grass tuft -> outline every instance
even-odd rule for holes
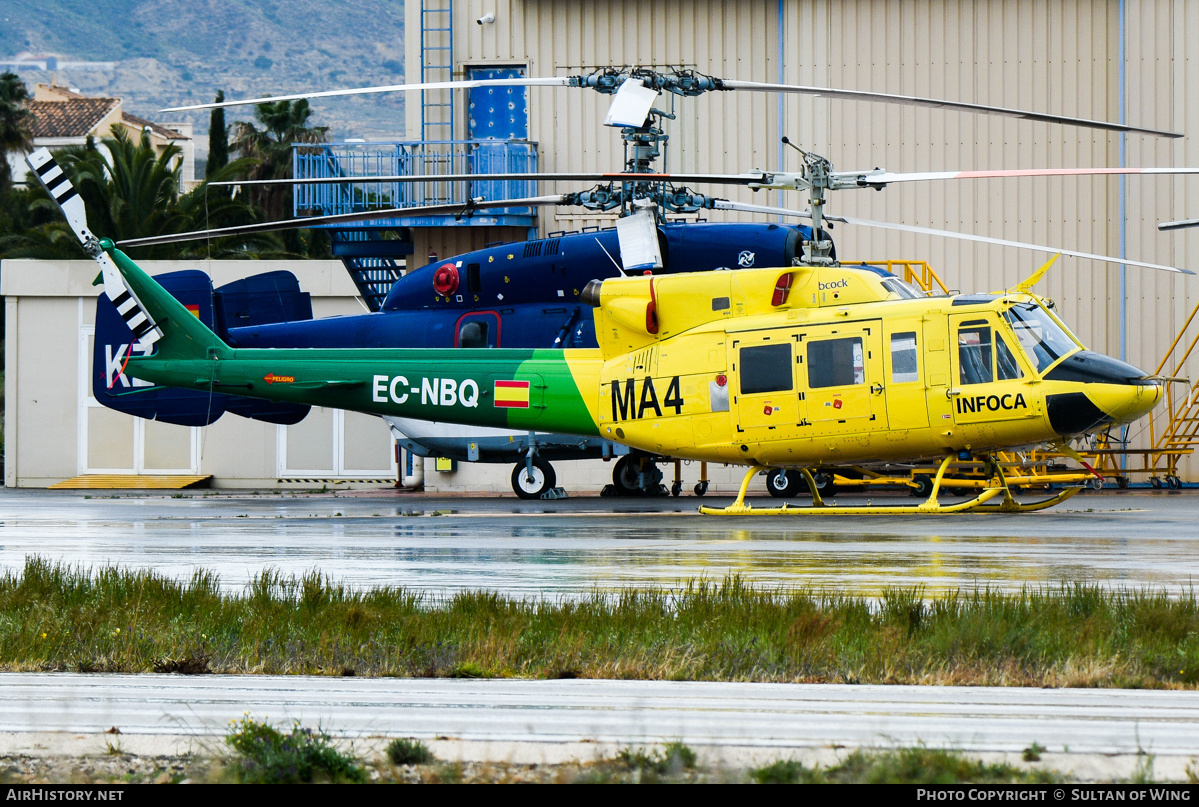
[[[630,771],[638,773],[641,781],[655,781],[661,777],[677,777],[684,771],[694,770],[697,765],[697,755],[693,750],[681,742],[676,741],[666,744],[661,751],[644,749],[624,748],[618,754],[616,760]]]
[[[391,741],[386,748],[387,757],[394,765],[409,765],[428,764],[437,760],[431,750],[421,742],[414,739],[398,738]]]
[[[367,776],[365,768],[352,757],[336,748],[327,734],[303,727],[297,722],[289,733],[285,734],[267,724],[255,721],[247,715],[234,725],[234,729],[226,738],[226,742],[237,754],[228,767],[235,781],[242,783],[275,784],[290,784],[320,782],[345,783],[365,783]]]

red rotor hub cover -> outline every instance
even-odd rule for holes
[[[433,286],[435,290],[439,295],[448,297],[456,292],[459,286],[459,274],[454,264],[450,263],[446,263],[436,269],[433,275]]]

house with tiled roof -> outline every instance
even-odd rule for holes
[[[51,84],[37,84],[28,106],[34,117],[32,128],[35,149],[43,147],[54,149],[72,145],[83,145],[90,135],[98,143],[103,138],[112,136],[113,126],[124,128],[132,139],[140,138],[144,131],[148,134],[151,145],[160,153],[171,144],[182,151],[182,184],[184,190],[189,189],[195,182],[194,158],[195,152],[190,123],[173,128],[161,125],[124,111],[120,98],[89,97],[67,88]],[[22,183],[27,171],[23,154],[10,154],[13,177],[17,184]]]

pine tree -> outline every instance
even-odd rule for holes
[[[215,173],[228,164],[229,156],[228,129],[225,123],[224,108],[217,108],[212,110],[210,121],[209,144],[209,153],[205,173],[207,179],[211,179]],[[222,89],[218,91],[215,98],[216,103],[222,103],[225,97]]]

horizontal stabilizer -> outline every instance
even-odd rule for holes
[[[298,280],[293,273],[284,270],[255,275],[229,283],[216,289],[216,303],[217,333],[223,337],[233,328],[313,319],[310,293],[301,291]]]

